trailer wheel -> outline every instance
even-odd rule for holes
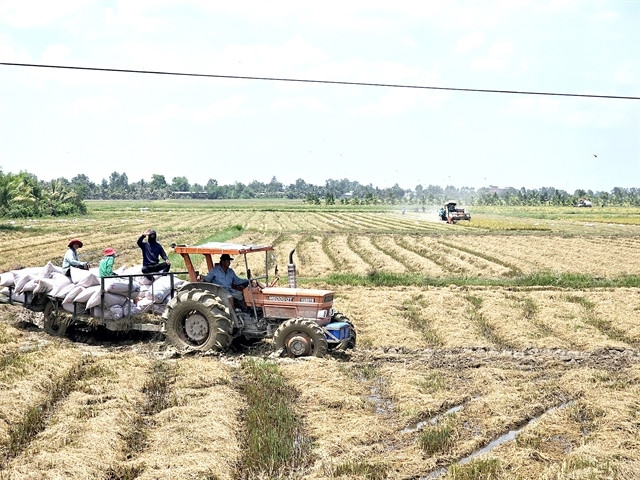
[[[195,288],[181,292],[169,302],[163,316],[165,323],[165,334],[168,341],[179,349],[190,349],[200,351],[212,350],[226,351],[231,343],[232,337],[232,322],[230,314],[218,297],[208,291]]]
[[[325,335],[321,327],[315,322],[311,320],[300,318],[295,318],[283,322],[274,333],[274,339],[276,351],[283,349],[289,357],[294,357],[311,356],[322,357],[327,353],[328,347]]]
[[[44,319],[43,321],[44,325],[44,329],[46,333],[52,336],[65,337],[68,324],[67,316],[56,309],[52,301],[48,301],[45,306],[43,311]]]
[[[342,350],[353,349],[356,345],[356,341],[357,337],[355,328],[353,324],[347,316],[337,311],[332,318],[332,322],[345,322],[349,324],[350,334],[350,338],[342,341],[336,344],[329,344],[329,350]]]

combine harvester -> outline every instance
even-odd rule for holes
[[[457,203],[453,201],[447,201],[444,205],[439,211],[439,215],[440,219],[449,223],[455,223],[460,220],[464,220],[471,221],[471,215],[462,208],[456,208]]]

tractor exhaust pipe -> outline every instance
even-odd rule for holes
[[[294,249],[290,252],[289,256],[288,275],[289,283],[289,287],[292,288],[297,288],[297,282],[296,267],[293,261],[293,255],[295,251],[295,249]]]

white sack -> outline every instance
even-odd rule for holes
[[[15,284],[14,281],[14,275],[13,271],[11,271],[0,274],[0,286],[5,287],[12,286]]]
[[[72,282],[79,286],[88,287],[94,286],[100,284],[98,277],[90,271],[77,268],[73,267],[70,267],[71,274],[71,278]]]
[[[122,313],[123,317],[131,315],[132,316],[138,315],[143,312],[142,311],[139,305],[130,300],[129,300],[122,305]]]
[[[110,279],[105,279],[105,291],[109,293],[120,294],[124,295],[129,296],[129,289],[130,287],[128,279],[126,280]],[[138,298],[140,290],[140,285],[134,281],[131,285],[131,291],[130,298]]]
[[[62,303],[61,305],[62,309],[70,313],[74,313],[74,304],[72,303]],[[79,307],[77,311],[78,311],[78,313],[82,312],[81,307]]]
[[[37,282],[40,280],[37,278],[30,278],[29,281],[25,283],[19,291],[18,293],[33,292],[36,287],[37,287]],[[18,291],[18,289],[15,290]]]
[[[78,302],[85,303],[89,301],[89,300],[93,295],[96,291],[100,292],[100,286],[96,285],[91,287],[86,288],[82,291],[75,297],[74,302]]]
[[[22,293],[25,286],[30,281],[34,279],[37,275],[32,272],[28,272],[29,269],[24,269],[22,270],[14,271],[14,285],[16,293]]]
[[[104,292],[104,306],[109,307],[115,305],[121,305],[127,301],[127,297],[120,295]],[[87,308],[92,308],[100,305],[102,296],[100,286],[97,289],[87,301]],[[94,286],[89,288],[95,288]]]
[[[53,286],[49,294],[57,298],[63,298],[74,286],[69,278],[65,275],[61,273],[53,273],[52,276]]]
[[[171,291],[171,280],[170,276],[164,276],[159,279],[153,282],[152,286],[147,292],[146,296],[154,301],[154,303],[162,303],[166,301],[170,295]],[[174,276],[174,290],[180,286],[186,282]]]
[[[83,291],[85,290],[85,287],[80,286],[72,284],[73,288],[65,295],[63,302],[63,304],[69,304],[74,302],[76,297]]]
[[[33,290],[33,294],[46,293],[50,292],[53,288],[53,279],[49,278],[39,278],[34,281],[36,285]]]
[[[104,319],[113,320],[117,320],[123,317],[122,311],[122,307],[119,305],[114,305],[108,308],[105,308],[104,313]],[[94,307],[91,312],[91,316],[98,318],[102,318],[102,309],[99,307]]]
[[[48,262],[42,269],[39,274],[40,279],[41,278],[50,278],[53,273],[56,272],[56,267],[50,262]]]
[[[60,299],[64,299],[69,292],[73,289],[77,287],[77,286],[71,283],[67,284],[67,285],[60,287],[56,289],[56,286],[54,284],[54,289],[48,294],[56,298]]]
[[[25,300],[25,295],[23,294],[16,294],[14,290],[12,297],[11,297],[13,302],[24,302]],[[9,294],[8,289],[7,287],[7,293],[5,294],[8,298]]]

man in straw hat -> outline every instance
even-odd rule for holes
[[[63,259],[62,264],[63,273],[69,277],[71,277],[71,267],[87,270],[89,269],[89,263],[79,261],[77,253],[77,249],[81,248],[84,244],[78,239],[72,239],[68,245],[68,249],[65,254]]]

